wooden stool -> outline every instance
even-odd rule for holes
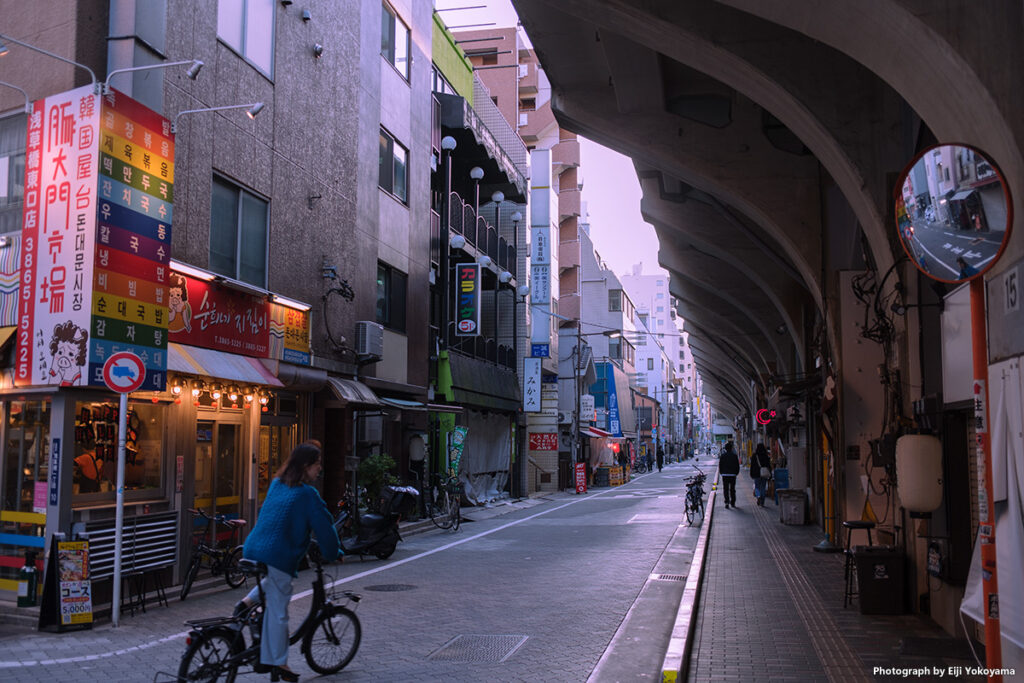
[[[871,530],[876,526],[875,522],[856,520],[843,522],[843,526],[847,531],[847,535],[844,549],[845,557],[845,566],[844,571],[845,577],[844,600],[844,608],[852,602],[852,598],[856,596],[858,592],[854,589],[855,579],[855,566],[851,544],[851,538],[853,530],[865,530],[867,534],[868,546],[873,545]]]

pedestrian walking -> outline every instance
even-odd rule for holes
[[[656,461],[657,467],[659,472],[661,472],[664,464],[665,455],[663,447],[660,444],[657,448],[656,457]]]
[[[733,441],[726,442],[725,448],[719,462],[719,472],[722,478],[725,501],[725,508],[736,508],[736,483],[737,477],[740,472],[740,468],[739,455],[735,452]]]
[[[764,501],[767,491],[768,482],[771,477],[771,459],[764,444],[758,444],[751,459],[750,472],[751,477],[755,480],[754,491],[758,506],[764,506]]]
[[[298,675],[287,667],[289,641],[288,624],[288,607],[292,591],[292,581],[297,575],[298,566],[310,543],[310,532],[315,532],[324,560],[332,561],[339,555],[339,541],[330,512],[316,488],[310,485],[318,478],[321,470],[321,450],[317,445],[307,442],[296,447],[271,484],[255,526],[244,544],[243,557],[267,564],[268,573],[262,582],[265,601],[260,650],[260,664],[277,673],[284,681],[298,681]],[[236,615],[259,601],[259,590],[255,588],[235,606]]]

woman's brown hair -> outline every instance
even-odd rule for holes
[[[309,443],[302,443],[293,450],[288,459],[280,468],[275,476],[288,486],[293,487],[302,483],[305,469],[320,459],[321,451],[319,447]]]

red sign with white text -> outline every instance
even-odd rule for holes
[[[269,302],[263,298],[216,286],[212,283],[172,273],[169,284],[169,319],[168,328],[170,341],[195,346],[220,350],[255,357],[269,357]]]
[[[529,449],[537,451],[558,451],[558,437],[557,433],[529,433]]]
[[[586,467],[585,463],[579,462],[575,464],[575,475],[576,493],[584,493],[587,491],[586,472]]]

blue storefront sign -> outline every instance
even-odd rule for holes
[[[616,437],[622,437],[621,424],[617,396],[614,379],[614,371],[608,367],[606,378],[609,416],[609,432]]]
[[[550,344],[542,343],[535,343],[531,345],[531,357],[546,358],[550,357]]]

